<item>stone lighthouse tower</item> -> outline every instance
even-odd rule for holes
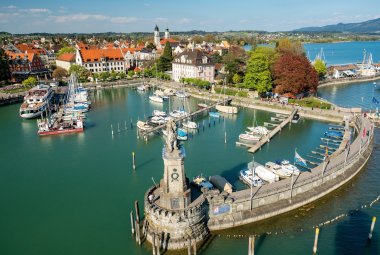
[[[154,43],[156,47],[159,47],[160,45],[160,38],[159,29],[157,25],[156,24],[154,31]]]
[[[177,140],[177,128],[174,120],[169,120],[166,127],[167,135],[165,145],[162,151],[162,156],[164,163],[164,174],[159,184],[152,187],[146,192],[144,202],[145,221],[144,222],[146,239],[157,249],[169,250],[184,249],[188,247],[190,243],[194,245],[204,241],[210,233],[206,223],[207,207],[206,199],[202,196],[191,202],[191,190],[189,187],[188,179],[186,178],[184,165],[185,153],[184,149]]]

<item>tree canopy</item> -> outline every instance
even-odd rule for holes
[[[324,77],[325,76],[327,72],[327,68],[325,62],[320,59],[316,59],[318,60],[315,60],[314,65],[313,63],[314,68],[318,74],[318,75],[320,79]]]
[[[304,55],[304,49],[302,43],[299,41],[291,41],[287,38],[283,38],[285,39],[281,39],[277,42],[276,47],[277,51],[282,55],[283,54],[289,54],[300,55]]]
[[[297,94],[308,91],[315,92],[318,85],[318,75],[317,73],[307,58],[303,55],[298,55],[287,53],[280,56],[275,63],[273,69],[273,73],[275,88],[275,92],[281,94],[288,93]]]
[[[62,78],[67,76],[68,74],[68,73],[65,69],[61,67],[58,67],[53,71],[52,76],[52,77],[58,80],[61,80]]]
[[[10,78],[9,65],[8,59],[7,55],[6,55],[4,50],[0,48],[0,80],[1,82],[6,81]]]
[[[76,51],[77,50],[73,47],[64,47],[62,48],[58,51],[57,56],[59,56],[65,53],[75,53]]]
[[[250,53],[250,58],[247,65],[246,74],[244,80],[244,86],[245,88],[257,90],[260,93],[271,91],[272,87],[272,79],[271,68],[277,57],[275,49],[268,47],[257,47],[254,51]]]
[[[158,71],[160,71],[164,72],[172,69],[172,63],[173,58],[172,54],[172,50],[169,42],[166,42],[164,49],[163,55],[158,59],[157,66]]]
[[[26,86],[30,87],[34,86],[38,84],[38,82],[37,78],[36,78],[32,76],[29,77],[22,82],[23,85]]]
[[[86,82],[89,75],[89,74],[88,70],[84,67],[79,65],[75,65],[75,64],[71,66],[70,67],[69,72],[70,76],[72,73],[76,73],[77,77],[80,82]]]

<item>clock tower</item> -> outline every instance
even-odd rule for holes
[[[162,155],[164,163],[164,174],[163,178],[160,183],[161,192],[159,202],[161,207],[171,210],[185,209],[191,202],[191,194],[187,179],[185,173],[184,163],[185,153],[185,149],[178,144],[177,137],[177,128],[175,123],[172,119],[168,123],[166,128],[167,132],[167,137],[165,145]]]

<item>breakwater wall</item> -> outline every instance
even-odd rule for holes
[[[377,76],[367,77],[358,77],[348,78],[332,79],[325,81],[319,82],[318,88],[336,85],[350,84],[355,83],[359,83],[366,82],[375,81],[380,79],[380,75],[375,75]]]
[[[25,93],[9,94],[5,94],[1,93],[0,96],[0,106],[5,105],[16,103],[24,102],[23,101]]]
[[[308,172],[304,172],[295,178],[292,187],[292,179],[287,179],[271,184],[253,188],[251,198],[251,193],[250,189],[240,191],[229,194],[210,194],[206,195],[209,203],[208,228],[212,231],[226,229],[270,218],[290,211],[312,202],[339,188],[357,175],[364,166],[372,153],[373,145],[373,127],[369,120],[360,116],[354,118],[354,123],[360,135],[350,144],[350,146],[331,156],[329,161],[325,164],[320,165]],[[364,128],[370,132],[364,138],[362,135]]]

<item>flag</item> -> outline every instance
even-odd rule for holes
[[[329,155],[328,154],[328,146],[325,146],[326,151],[325,149],[325,155],[324,160],[328,160],[327,159]]]
[[[372,103],[377,104],[379,104],[379,102],[374,96],[372,99]]]
[[[363,133],[363,138],[367,137],[366,136],[366,128],[364,126]]]
[[[307,167],[307,165],[306,160],[301,157],[297,152],[296,150],[295,152],[295,156],[294,160],[295,164],[301,165],[302,166]]]

